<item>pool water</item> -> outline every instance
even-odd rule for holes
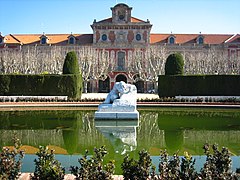
[[[204,151],[202,147],[206,142],[212,144],[217,143],[221,149],[222,146],[228,147],[232,154],[233,164],[233,170],[240,167],[240,109],[209,109],[167,108],[139,109],[140,117],[139,121],[133,120],[94,120],[94,115],[95,109],[73,108],[75,109],[55,110],[36,110],[32,111],[26,110],[22,110],[0,111],[0,147],[13,145],[12,138],[15,134],[21,141],[26,154],[23,164],[22,172],[34,172],[34,160],[36,157],[35,153],[37,152],[40,145],[55,149],[56,157],[68,171],[70,165],[76,166],[79,165],[78,160],[87,148],[89,150],[89,154],[93,154],[94,147],[98,148],[105,145],[109,153],[104,161],[115,160],[116,167],[115,174],[121,174],[121,164],[125,154],[129,154],[134,158],[138,159],[138,152],[143,149],[147,150],[150,154],[155,165],[158,166],[160,151],[166,149],[170,155],[178,151],[180,157],[186,151],[196,159],[196,169],[199,171],[205,161]]]

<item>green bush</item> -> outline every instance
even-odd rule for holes
[[[63,74],[77,74],[81,73],[79,71],[79,66],[76,54],[74,51],[70,51],[72,52],[68,52],[65,58],[64,64],[63,67]]]
[[[82,78],[80,74],[70,74],[66,75],[0,75],[0,95],[2,95],[15,96],[13,95],[20,96],[22,95],[27,96],[68,96],[68,97],[76,99],[81,97],[82,89]]]
[[[21,145],[20,140],[14,137],[13,139],[14,143],[14,148],[15,149],[11,150],[7,147],[3,147],[1,152],[0,155],[0,179],[4,179],[2,180],[9,179],[11,180],[18,179],[20,175],[20,170],[22,165],[22,161],[24,156],[24,152],[19,149]]]
[[[183,74],[183,69],[184,63],[182,55],[179,53],[173,53],[175,54],[170,54],[167,59],[165,65],[165,75],[179,75]]]
[[[237,86],[237,84],[240,84],[240,75],[194,75],[180,76],[182,75],[170,76],[160,75],[158,78],[158,89],[159,97],[163,97],[186,96],[239,96],[240,94],[240,86]]]
[[[47,147],[40,146],[39,148],[39,152],[35,153],[38,157],[39,158],[34,160],[35,164],[35,170],[33,175],[31,175],[31,179],[34,180],[52,180],[52,179],[56,180],[60,180],[64,179],[65,173],[65,169],[61,167],[61,163],[57,160],[55,159],[54,152],[52,149],[49,153],[49,151]]]
[[[9,76],[4,75],[0,75],[0,94],[2,95],[6,95],[9,91],[9,87],[11,80]]]
[[[123,175],[124,179],[146,179],[149,177],[150,173],[150,169],[152,165],[152,161],[150,155],[147,151],[143,150],[139,152],[139,159],[138,161],[131,158],[127,154],[124,158],[124,160],[122,164],[121,163],[121,167],[123,171]]]
[[[220,151],[217,144],[213,144],[211,149],[209,144],[206,143],[203,148],[204,150],[204,152],[207,157],[206,161],[203,168],[201,169],[201,173],[202,179],[237,179],[236,175],[234,175],[231,169],[232,160],[231,159],[231,154],[227,147],[222,147],[222,151],[221,149]],[[211,150],[212,148],[212,152]]]
[[[80,167],[76,166],[71,166],[70,169],[71,173],[76,176],[76,179],[80,179],[97,180],[95,179],[102,180],[108,180],[112,179],[112,176],[114,173],[115,166],[113,161],[111,161],[104,166],[103,164],[103,160],[107,153],[107,151],[103,145],[102,147],[98,149],[96,147],[94,150],[94,155],[90,158],[88,158],[88,151],[86,151],[84,156],[80,159],[79,158]]]
[[[180,161],[180,158],[177,153],[173,154],[173,155],[171,158],[168,154],[166,150],[165,150],[161,152],[160,156],[159,171],[159,175],[157,175],[159,179],[198,179],[199,176],[198,175],[194,167],[195,163],[195,159],[192,158],[189,154],[185,152],[184,156],[182,157],[182,161]]]

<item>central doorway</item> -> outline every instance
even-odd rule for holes
[[[123,82],[127,83],[127,77],[125,75],[121,74],[120,74],[116,76],[116,82],[125,81]]]

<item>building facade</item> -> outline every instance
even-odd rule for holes
[[[240,34],[184,34],[155,34],[151,33],[151,29],[152,25],[149,20],[145,21],[132,16],[132,8],[125,4],[120,3],[111,8],[112,13],[112,17],[99,21],[94,20],[92,26],[93,34],[11,34],[4,36],[0,34],[0,49],[13,49],[20,50],[25,47],[43,47],[46,51],[54,46],[67,47],[81,47],[86,46],[105,51],[111,62],[110,65],[113,65],[109,71],[106,79],[89,80],[88,83],[89,91],[98,92],[107,92],[112,88],[115,82],[122,81],[136,84],[139,92],[146,92],[154,87],[152,82],[148,82],[145,78],[140,78],[136,80],[143,68],[137,71],[130,67],[132,66],[133,56],[136,56],[136,50],[137,50],[143,53],[148,49],[152,47],[163,48],[169,53],[178,51],[182,53],[191,52],[195,54],[198,52],[209,51],[209,49],[214,49],[222,52],[229,57],[240,57]],[[142,63],[147,66],[147,58],[145,58],[145,62]],[[149,71],[153,71],[150,68]]]

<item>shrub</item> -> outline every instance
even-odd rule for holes
[[[13,139],[14,143],[14,147],[13,150],[8,149],[10,148],[4,147],[3,146],[2,151],[0,154],[0,179],[8,179],[12,180],[14,179],[18,179],[20,175],[20,170],[22,165],[22,161],[24,156],[24,152],[19,149],[21,145],[20,140],[14,137]]]
[[[104,166],[103,164],[103,160],[107,153],[108,153],[105,147],[103,145],[102,147],[98,149],[96,148],[94,149],[94,153],[92,157],[90,158],[88,158],[88,151],[86,150],[85,154],[80,160],[79,158],[80,167],[76,166],[71,166],[70,168],[70,172],[77,177],[75,178],[77,179],[81,179],[96,180],[94,179],[105,180],[112,179],[112,175],[114,174],[115,164],[114,166],[114,161],[111,161]]]
[[[163,151],[162,151],[160,156],[159,171],[160,172],[159,177],[162,179],[178,179],[180,176],[180,159],[177,153],[173,155],[174,156],[170,159],[166,150],[165,150]]]
[[[207,157],[206,161],[203,168],[201,170],[201,174],[203,179],[234,179],[235,175],[232,173],[231,168],[232,161],[230,157],[231,155],[230,151],[225,147],[222,147],[222,150],[219,150],[217,144],[212,145],[212,153],[211,153],[209,144],[205,144],[203,148]]]
[[[61,167],[61,163],[57,160],[55,158],[54,154],[54,150],[51,150],[49,154],[49,152],[48,148],[43,146],[40,146],[39,148],[39,152],[35,153],[38,157],[39,158],[34,160],[35,164],[35,170],[33,175],[31,175],[31,179],[34,180],[53,180],[51,179],[59,180],[64,179],[65,171],[65,169]]]
[[[133,159],[134,158],[130,158],[129,155],[126,155],[122,164],[121,163],[121,167],[123,171],[123,175],[124,179],[146,179],[149,177],[150,173],[150,169],[152,165],[152,161],[148,152],[144,150],[143,150],[139,152],[139,159],[138,161]],[[151,168],[154,169],[154,168],[155,167]]]
[[[26,96],[68,96],[68,97],[76,99],[81,97],[82,89],[82,78],[80,74],[69,74],[67,75],[0,75],[0,95],[21,96],[21,95]]]
[[[165,65],[165,75],[182,75],[183,73],[183,69],[184,63],[182,55],[179,53],[173,53],[175,54],[170,54],[167,59]]]
[[[65,58],[64,64],[63,67],[63,74],[79,74],[79,66],[76,54],[74,51],[70,51],[72,52],[68,52]]]
[[[232,172],[231,169],[231,164],[232,162],[230,156],[231,154],[227,148],[223,147],[221,151],[219,150],[217,145],[216,144],[212,145],[212,152],[209,145],[210,144],[205,144],[203,148],[206,155],[206,161],[204,164],[204,166],[199,173],[196,171],[194,167],[195,163],[195,159],[193,159],[191,155],[190,155],[186,152],[185,151],[184,156],[181,160],[176,152],[170,159],[166,151],[162,151],[160,157],[159,170],[160,174],[155,176],[159,179],[235,179],[239,178],[237,174]]]
[[[0,75],[0,94],[5,95],[8,93],[9,89],[10,81],[11,83],[11,78],[8,76]]]
[[[184,96],[239,96],[240,94],[240,86],[235,85],[240,83],[240,75],[187,75],[171,76],[159,75],[158,78],[158,89],[159,97],[163,97]]]

